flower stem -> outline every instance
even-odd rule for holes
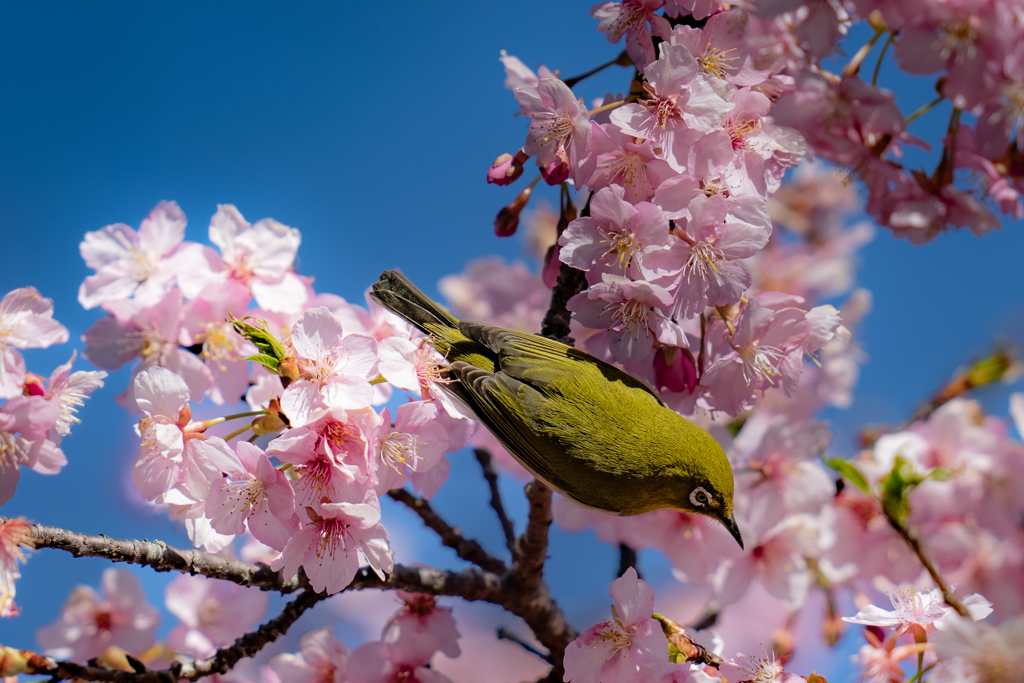
[[[593,116],[599,113],[613,109],[636,100],[636,96],[631,95],[626,98],[610,103],[589,111],[590,116]]]
[[[851,59],[849,63],[842,69],[842,76],[855,76],[858,72],[862,63],[878,40],[885,31],[885,27],[877,27],[874,34],[868,42],[861,46]]]
[[[876,85],[883,61],[889,47],[894,41],[895,33],[890,32],[888,37],[881,50],[876,64],[873,73],[871,82],[872,86]]]
[[[908,124],[921,116],[940,103],[945,99],[941,94],[938,98],[922,106],[905,119],[905,124]]]
[[[258,410],[260,411],[245,412],[226,416],[221,419],[225,421],[247,417],[266,415],[268,411],[266,410]]]
[[[251,428],[248,424],[244,426],[233,432],[224,438],[225,441],[229,441],[234,438],[240,435]]]
[[[564,80],[565,85],[571,88],[577,83],[593,75],[594,75],[611,66],[621,62],[625,53],[622,53],[615,58],[584,73],[575,77]]]

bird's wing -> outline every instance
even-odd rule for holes
[[[462,396],[479,418],[514,456],[533,474],[553,487],[568,494],[572,494],[565,482],[552,471],[537,439],[530,426],[526,424],[527,414],[543,409],[543,404],[548,400],[534,388],[506,375],[502,372],[492,373],[464,362],[456,361],[451,364],[451,372],[458,379]]]
[[[630,388],[639,388],[651,395],[662,405],[662,401],[650,387],[617,368],[584,352],[548,338],[507,329],[481,322],[464,320],[459,322],[459,329],[465,336],[485,346],[497,355],[500,368],[508,376],[524,382],[545,393],[556,391],[559,381],[586,371],[594,372],[595,376],[609,382],[619,382]]]

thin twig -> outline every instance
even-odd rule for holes
[[[31,526],[35,548],[52,548],[66,551],[77,557],[82,556],[103,557],[115,562],[124,562],[150,567],[159,572],[177,571],[194,575],[199,574],[212,578],[227,580],[243,586],[253,586],[265,591],[275,591],[289,593],[308,585],[304,578],[294,577],[286,579],[282,573],[273,571],[265,564],[254,565],[217,556],[200,550],[175,548],[159,541],[113,539],[102,535],[97,536],[87,535],[38,524]]]
[[[494,468],[491,453],[485,449],[477,448],[474,453],[481,467],[483,475],[489,486],[491,495],[490,504],[497,516],[502,528],[508,550],[513,557],[515,552],[515,533],[512,520],[508,517],[504,508],[498,484],[498,476]]]
[[[546,662],[550,663],[550,655],[542,652],[535,647],[504,627],[499,627],[496,634],[498,639],[507,640],[518,645],[528,652],[536,656]]]
[[[966,617],[970,616],[969,612],[966,607],[954,594],[940,573],[921,541],[917,529],[896,519],[890,512],[884,511],[890,524],[913,551],[943,595],[944,602],[961,616]]]
[[[486,571],[498,574],[504,574],[508,569],[505,563],[489,554],[477,541],[464,537],[459,530],[452,527],[432,509],[428,501],[414,495],[403,489],[394,489],[387,492],[390,498],[405,505],[419,516],[426,526],[438,534],[443,545],[454,549],[459,557],[480,567]]]
[[[574,77],[572,77],[563,81],[567,87],[571,88],[577,83],[611,66],[621,62],[627,53],[624,51],[615,58],[584,73]]]

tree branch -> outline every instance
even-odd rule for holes
[[[505,537],[506,545],[511,555],[515,557],[515,533],[513,523],[508,517],[504,508],[498,484],[498,476],[493,466],[491,454],[486,449],[478,448],[473,451],[481,466],[483,475],[489,486],[491,494],[490,505],[494,510],[499,520]]]
[[[264,564],[254,565],[217,556],[200,550],[175,548],[160,541],[120,540],[109,538],[103,535],[95,536],[82,534],[34,523],[31,528],[35,548],[53,548],[66,551],[77,557],[82,556],[103,557],[115,562],[124,562],[150,567],[159,572],[177,571],[194,575],[200,574],[210,578],[223,579],[245,586],[253,586],[265,591],[288,593],[307,587],[308,583],[302,575],[287,579],[279,572],[274,571]]]
[[[515,559],[512,570],[515,581],[526,590],[535,590],[543,581],[543,567],[546,560],[548,541],[548,530],[553,520],[551,507],[552,491],[543,483],[536,479],[526,486],[526,496],[530,505],[529,517],[526,529],[517,541]]]
[[[552,291],[551,304],[542,322],[541,335],[573,346],[573,341],[570,335],[570,326],[571,314],[566,307],[568,300],[586,287],[586,280],[583,272],[563,263],[560,267],[559,275],[555,287]]]
[[[51,675],[54,681],[74,678],[115,683],[169,683],[183,680],[194,681],[209,675],[227,673],[241,658],[253,656],[269,643],[273,642],[286,632],[299,617],[318,602],[328,597],[307,589],[285,606],[281,614],[262,625],[255,631],[248,633],[237,639],[233,645],[219,649],[212,657],[188,662],[175,661],[167,670],[132,672],[93,666],[85,666],[72,662],[58,662],[50,669],[36,672]]]
[[[941,592],[945,603],[963,617],[970,617],[969,612],[964,604],[954,594],[940,573],[921,541],[917,529],[902,522],[887,511],[884,512],[890,524],[913,551]]]
[[[414,495],[403,489],[388,490],[388,496],[394,500],[405,505],[417,514],[426,526],[438,534],[443,545],[454,549],[459,557],[480,567],[486,571],[498,574],[504,574],[507,570],[505,563],[489,554],[477,541],[465,538],[460,531],[452,527],[432,509],[428,501]]]

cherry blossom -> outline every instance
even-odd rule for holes
[[[377,498],[372,489],[365,489],[361,497],[357,490],[346,489],[347,499],[337,502],[326,502],[304,509],[308,520],[300,530],[289,539],[285,548],[270,566],[275,570],[281,570],[289,577],[295,575],[300,566],[304,569],[314,590],[331,594],[338,592],[349,584],[362,563],[366,563],[382,578],[394,568],[386,530],[379,522],[381,514]]]
[[[256,346],[242,338],[229,321],[229,315],[244,312],[250,298],[248,289],[239,281],[231,279],[224,282],[207,285],[187,307],[183,316],[184,332],[191,336],[189,346],[202,345],[199,356],[204,362],[212,379],[212,386],[205,392],[215,404],[232,404],[238,402],[249,386],[249,368],[245,358],[256,354]]]
[[[88,276],[79,288],[78,300],[84,308],[91,309],[107,301],[134,297],[143,305],[151,305],[161,298],[175,283],[177,276],[176,264],[172,256],[185,263],[201,257],[201,246],[194,243],[183,243],[186,218],[175,202],[160,202],[141,223],[138,232],[123,224],[109,225],[98,231],[87,233],[79,249],[88,267],[96,271],[95,275]]]
[[[663,39],[668,39],[671,27],[666,18],[654,13],[665,4],[665,0],[623,0],[623,2],[601,2],[591,9],[590,16],[599,20],[598,30],[605,34],[609,43],[618,43],[625,34],[627,51],[635,66],[641,70],[656,59],[651,34],[653,28],[653,33]]]
[[[437,671],[427,667],[425,662],[418,664],[411,664],[403,661],[401,652],[382,641],[377,641],[363,644],[351,653],[349,664],[349,682],[354,683],[452,683],[451,679]]]
[[[333,636],[333,627],[327,626],[306,632],[299,640],[301,652],[296,654],[284,653],[276,655],[271,659],[269,665],[278,675],[283,683],[343,683],[346,679],[349,650],[346,645]]]
[[[609,593],[615,603],[612,609],[613,618],[590,627],[566,648],[565,655],[565,680],[574,683],[627,683],[635,680],[646,669],[654,669],[660,673],[666,662],[668,643],[659,623],[651,617],[654,610],[654,590],[637,576],[636,570],[630,566],[621,577],[612,582]]]
[[[621,276],[604,273],[601,282],[591,285],[588,291],[576,295],[569,300],[567,307],[581,324],[597,329],[609,329],[609,347],[613,355],[622,362],[638,362],[648,357],[652,352],[654,341],[678,346],[685,342],[683,332],[661,312],[671,304],[671,298],[667,291],[661,287],[644,281],[633,281]]]
[[[961,617],[950,620],[944,630],[933,635],[933,639],[936,653],[941,661],[928,680],[937,683],[1013,683],[1020,680],[1020,673],[1024,668],[1024,618],[1018,616],[1005,621],[997,627]]]
[[[237,445],[235,451],[243,471],[231,473],[230,482],[227,474],[211,485],[210,494],[206,501],[206,514],[215,530],[223,534],[242,535],[247,527],[255,538],[278,550],[283,549],[289,538],[300,526],[295,510],[294,490],[286,476],[272,466],[264,452],[254,445],[243,442]]]
[[[14,495],[22,467],[30,468],[42,474],[57,474],[67,462],[64,452],[48,438],[61,415],[59,406],[40,396],[23,396],[10,397],[0,408],[0,505],[9,501]]]
[[[400,406],[396,409],[396,423],[392,425],[390,412],[386,408],[382,413],[379,427],[370,435],[369,448],[377,460],[376,468],[378,480],[377,489],[379,493],[395,488],[400,488],[407,477],[413,478],[432,469],[449,448],[446,429],[438,420],[439,409],[434,402],[411,402]]]
[[[42,395],[48,401],[58,405],[59,412],[56,422],[50,432],[49,439],[59,446],[62,437],[69,435],[72,424],[76,424],[82,421],[76,416],[78,407],[83,406],[87,397],[95,390],[103,387],[103,380],[108,374],[103,371],[82,371],[70,372],[76,356],[74,351],[70,360],[53,371],[48,380]]]
[[[60,618],[54,623],[37,631],[36,637],[46,653],[58,659],[84,662],[103,653],[110,647],[120,648],[134,655],[140,655],[155,643],[155,632],[159,622],[159,613],[147,600],[139,580],[128,570],[111,568],[104,571],[99,595],[91,586],[79,585],[72,591],[62,609]]]
[[[462,653],[457,641],[460,637],[450,608],[437,606],[435,596],[398,590],[397,595],[404,603],[404,607],[391,616],[383,628],[382,639],[405,663],[413,664],[429,662],[435,652],[440,651],[453,660]]]
[[[26,371],[24,360],[16,349],[47,348],[54,344],[68,342],[68,329],[53,319],[53,300],[42,297],[33,286],[11,290],[0,301],[0,399],[15,396],[21,393]]]
[[[307,424],[316,418],[319,411],[332,408],[355,409],[370,405],[373,393],[369,380],[377,374],[377,343],[373,338],[358,334],[343,335],[342,322],[324,306],[306,311],[301,319],[293,328],[291,337],[301,375],[287,387],[281,398],[281,404],[292,425],[297,427]]]
[[[174,489],[191,501],[205,500],[212,483],[224,472],[238,473],[242,469],[238,457],[222,439],[205,435],[206,423],[191,422],[188,388],[183,380],[170,370],[157,366],[141,371],[133,382],[139,409],[147,415],[139,421],[138,431],[141,439],[140,450],[132,471],[133,482],[147,500],[160,502]],[[178,504],[186,501],[174,499]]]
[[[245,587],[226,581],[207,578],[201,575],[181,575],[169,583],[165,591],[165,606],[181,623],[167,636],[166,643],[177,651],[201,658],[211,656],[218,647],[232,644],[236,638],[253,629],[266,611],[269,600],[268,594],[253,587]]]
[[[602,125],[592,122],[591,126],[592,136],[591,141],[594,158],[594,172],[585,183],[596,190],[608,186],[621,188],[623,200],[633,204],[650,199],[662,182],[674,176],[675,172],[668,163],[657,155],[652,140],[637,140],[610,124]]]
[[[950,607],[945,604],[940,590],[935,588],[925,594],[912,587],[888,594],[894,609],[890,611],[869,604],[852,617],[842,617],[845,622],[883,627],[888,626],[893,628],[897,635],[910,631],[921,634],[943,629],[950,620],[959,618],[958,614]],[[991,603],[978,594],[973,594],[963,598],[963,603],[970,613],[971,618],[976,622],[992,613]]]
[[[589,112],[581,100],[576,99],[570,89],[558,78],[541,78],[536,86],[524,85],[513,89],[522,114],[531,119],[530,129],[523,149],[527,154],[537,157],[537,164],[543,168],[565,163],[576,181],[582,185],[589,176],[590,171],[583,168],[590,158],[590,135]]]

